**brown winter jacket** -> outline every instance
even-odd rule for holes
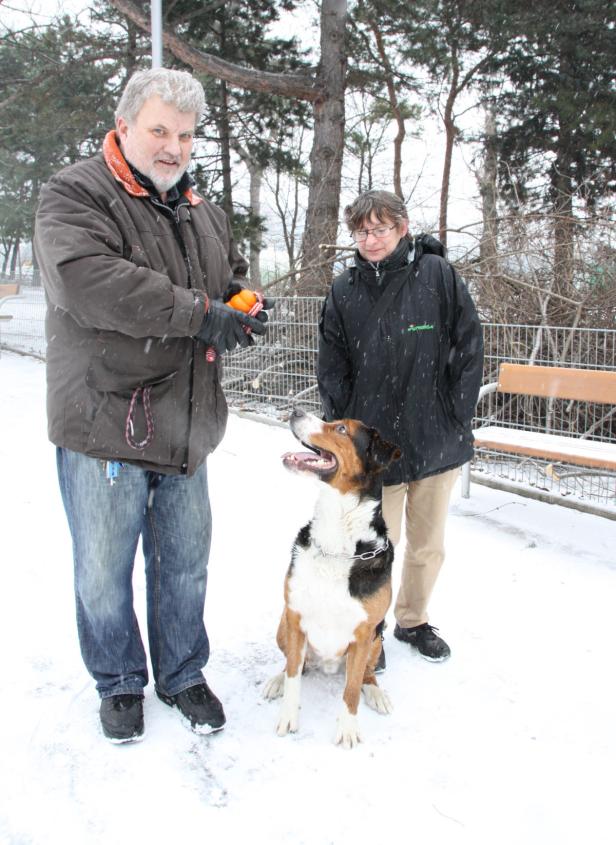
[[[35,230],[35,244],[48,302],[46,325],[47,339],[48,426],[50,440],[56,445],[102,459],[128,461],[166,474],[193,473],[222,439],[228,414],[220,383],[220,361],[207,361],[203,344],[193,339],[202,322],[206,297],[220,298],[233,276],[245,277],[247,265],[235,248],[226,213],[187,189],[172,217],[152,203],[148,191],[137,182],[119,150],[113,131],[106,136],[102,153],[62,170],[42,188]]]

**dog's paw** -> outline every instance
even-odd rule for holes
[[[279,697],[283,694],[285,673],[283,672],[269,679],[264,685],[262,691],[263,697],[269,700],[272,700]]]
[[[375,684],[363,684],[362,689],[367,705],[379,713],[384,714],[390,714],[393,710],[393,706],[386,692]]]
[[[276,729],[277,736],[285,736],[289,733],[293,733],[297,732],[299,725],[299,709],[283,701]]]
[[[341,712],[337,721],[336,744],[342,745],[343,748],[350,749],[356,746],[362,741],[356,715],[351,714],[345,706]]]

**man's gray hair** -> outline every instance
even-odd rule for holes
[[[199,81],[188,72],[163,68],[136,71],[130,78],[121,96],[115,112],[115,119],[122,117],[129,124],[135,120],[144,104],[150,97],[158,96],[167,104],[174,106],[181,112],[194,112],[198,124],[205,107],[205,97],[203,87]]]
[[[358,229],[370,219],[373,213],[379,221],[384,223],[390,220],[398,225],[403,221],[408,221],[408,213],[402,199],[394,193],[381,190],[370,190],[361,194],[349,205],[344,210],[345,221],[350,233]]]

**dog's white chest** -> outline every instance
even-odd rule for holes
[[[300,625],[313,649],[325,660],[331,660],[342,654],[354,639],[354,632],[358,625],[367,619],[367,613],[360,601],[349,594],[348,577],[352,561],[325,556],[309,548],[298,550],[289,584],[289,607],[301,616]]]

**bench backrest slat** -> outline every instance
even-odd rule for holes
[[[11,283],[0,284],[0,298],[7,296],[19,295],[20,284]]]
[[[506,363],[500,365],[498,381],[498,392],[505,392],[609,404],[616,404],[616,372],[591,370],[550,366],[535,366]]]

